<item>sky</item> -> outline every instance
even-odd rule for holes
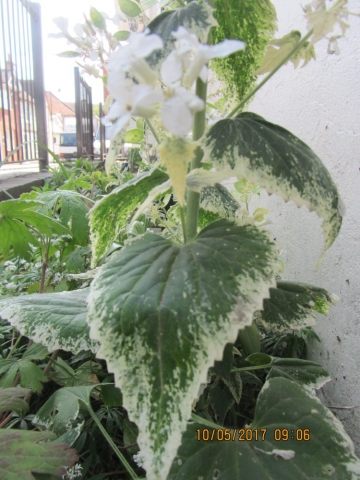
[[[45,88],[55,94],[60,100],[68,102],[75,102],[74,79],[74,67],[77,65],[74,59],[64,58],[59,57],[55,54],[68,50],[74,50],[73,46],[68,44],[66,39],[58,39],[48,38],[49,33],[58,33],[59,31],[53,22],[53,18],[58,17],[66,17],[69,21],[69,31],[72,32],[72,27],[77,23],[82,23],[84,11],[89,17],[89,12],[91,5],[102,12],[106,12],[111,18],[115,13],[115,7],[114,0],[34,0],[41,5],[42,17],[43,43],[44,68],[45,72]],[[84,79],[92,88],[93,105],[103,101],[103,92],[102,81],[88,75],[84,75]]]

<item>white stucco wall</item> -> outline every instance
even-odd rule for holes
[[[319,317],[316,329],[322,340],[321,345],[313,341],[310,345],[310,357],[327,368],[333,380],[324,387],[320,395],[327,406],[348,407],[360,405],[360,192],[360,18],[350,16],[347,38],[339,40],[340,56],[328,55],[326,39],[316,44],[317,60],[303,69],[294,70],[293,65],[288,65],[278,72],[258,94],[250,106],[250,110],[290,130],[309,145],[320,157],[329,170],[338,188],[347,210],[339,237],[328,251],[320,268],[316,272],[316,265],[323,246],[321,223],[315,213],[309,213],[304,206],[298,210],[294,203],[285,204],[278,198],[262,195],[260,201],[253,202],[254,208],[260,205],[269,207],[272,223],[271,230],[284,250],[282,257],[285,263],[283,278],[316,284],[336,293],[341,299],[337,306],[332,308],[329,317]],[[272,0],[278,12],[279,28],[279,37],[296,28],[306,33],[306,25],[299,0]],[[360,408],[331,410],[341,420],[356,446],[357,454],[360,454]],[[349,10],[360,11],[360,0],[349,0]]]

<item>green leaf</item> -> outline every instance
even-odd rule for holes
[[[42,345],[38,343],[34,343],[26,350],[22,356],[22,360],[41,360],[45,359],[48,355],[49,353],[47,348]]]
[[[60,208],[59,219],[64,226],[66,226],[70,223],[70,230],[75,241],[80,245],[84,245],[87,243],[89,232],[89,226],[87,216],[89,210],[84,201],[84,197],[76,192],[68,190],[59,190],[46,192],[39,195],[37,199],[45,204],[45,211],[52,208],[54,211]]]
[[[217,422],[221,425],[223,425],[226,415],[235,402],[233,396],[225,384],[220,382],[220,383],[214,386],[210,389],[209,396],[209,401],[212,408],[215,414],[215,418]]]
[[[75,371],[59,356],[53,366],[52,380],[62,386],[70,387],[80,385],[84,386],[93,385],[99,383],[98,378],[91,371],[91,369],[85,369],[80,367]]]
[[[329,248],[339,233],[342,219],[342,207],[338,192],[327,169],[313,151],[304,143],[288,131],[278,125],[272,124],[256,114],[248,112],[239,115],[235,118],[222,120],[216,123],[209,131],[204,140],[204,161],[211,160],[217,169],[230,169],[229,174],[247,178],[251,182],[266,188],[268,192],[278,194],[286,201],[292,200],[299,206],[306,205],[310,210],[314,210],[324,221],[322,226],[325,238],[325,249]]]
[[[105,19],[101,13],[94,7],[91,7],[90,10],[90,18],[94,25],[98,28],[102,30],[106,29],[106,23]]]
[[[66,263],[66,266],[68,273],[81,273],[85,271],[85,256],[90,256],[90,251],[89,247],[77,247],[69,253],[64,259]]]
[[[129,17],[135,17],[139,15],[142,11],[138,4],[130,0],[118,0],[119,5],[122,12],[123,13]]]
[[[326,370],[320,365],[310,361],[294,358],[278,358],[273,360],[272,367],[267,376],[267,379],[278,377],[284,377],[302,384],[304,386],[314,389],[319,389],[326,383],[331,380]]]
[[[124,141],[128,143],[132,143],[136,144],[141,142],[142,141],[144,137],[144,133],[143,130],[139,129],[135,128],[137,129],[133,129],[126,132],[124,139]]]
[[[19,363],[20,383],[21,387],[29,388],[36,393],[41,393],[43,386],[43,382],[47,382],[48,380],[42,369],[32,362],[31,361],[22,359]]]
[[[211,187],[206,187],[202,189],[200,197],[200,206],[205,210],[212,212],[221,216],[222,217],[232,219],[237,218],[239,214],[240,205],[231,194],[228,189],[220,184],[218,183]]]
[[[105,405],[109,407],[118,407],[123,405],[122,395],[120,390],[113,385],[111,384],[107,384],[109,385],[102,385],[100,386],[102,398]]]
[[[8,480],[34,480],[32,473],[56,475],[58,478],[66,474],[65,466],[69,467],[75,464],[78,459],[76,451],[65,445],[50,443],[48,442],[56,437],[50,432],[42,432],[26,431],[10,429],[2,429],[0,432],[0,478]]]
[[[27,396],[32,392],[28,389],[24,388],[0,388],[0,412],[14,411],[19,414],[26,413],[29,409],[29,405],[23,398]]]
[[[0,250],[5,258],[9,258],[11,246],[13,247],[14,255],[19,256],[22,258],[29,259],[31,255],[31,250],[30,245],[39,245],[38,241],[30,231],[33,230],[40,234],[50,237],[55,233],[59,235],[70,234],[70,231],[59,222],[33,210],[40,207],[42,203],[25,200],[17,199],[4,201],[0,203]]]
[[[73,51],[63,51],[65,52],[58,53],[57,56],[67,58],[73,58],[81,56],[81,52]]]
[[[116,40],[120,41],[124,41],[128,39],[130,35],[130,33],[131,32],[122,30],[113,34],[113,36]]]
[[[316,312],[326,315],[331,305],[334,305],[338,299],[335,295],[328,292],[324,289],[319,287],[302,283],[293,282],[277,281],[277,288],[270,288],[270,298],[264,300],[263,309],[257,316],[267,327],[278,330],[291,329],[300,329],[315,324]]]
[[[238,225],[223,219],[209,225],[189,244],[182,247],[159,235],[148,233],[128,244],[99,270],[91,286],[88,318],[92,337],[102,343],[100,356],[106,359],[109,370],[115,373],[115,383],[121,390],[129,418],[137,423],[140,432],[138,440],[144,465],[149,479],[165,478],[178,446],[200,384],[206,382],[208,368],[218,359],[222,358],[224,344],[235,341],[239,329],[251,323],[253,313],[262,302],[272,284],[277,262],[277,251],[265,232],[251,225]]]
[[[174,11],[168,11],[164,12],[159,15],[146,26],[150,32],[159,35],[163,40],[164,44],[164,48],[155,51],[148,59],[151,65],[156,66],[169,54],[173,47],[174,38],[171,34],[177,30],[179,26],[182,26],[192,33],[198,36],[203,43],[207,43],[208,34],[212,26],[217,25],[213,15],[213,9],[206,3],[201,5],[196,2],[190,2],[185,6]]]
[[[215,10],[214,15],[219,25],[212,30],[211,43],[215,45],[227,39],[243,40],[246,44],[245,49],[222,59],[215,59],[211,65],[216,74],[222,81],[221,94],[231,97],[240,101],[254,88],[256,79],[254,71],[260,64],[268,43],[276,29],[276,12],[271,0],[214,0]],[[221,104],[217,102],[214,106],[221,110]]]
[[[7,320],[24,335],[45,346],[51,351],[61,349],[77,353],[83,350],[97,351],[98,343],[89,339],[89,328],[86,320],[87,312],[86,298],[88,294],[88,289],[82,289],[68,292],[45,294],[37,294],[8,298],[0,300],[0,317]]]
[[[58,435],[62,435],[71,429],[71,420],[75,420],[77,418],[80,408],[80,401],[89,406],[89,397],[94,385],[91,386],[63,387],[55,392],[38,411],[33,421],[35,425],[49,429]]]
[[[168,179],[167,174],[160,170],[155,169],[132,179],[128,182],[115,189],[109,194],[96,203],[90,212],[90,218],[91,240],[93,252],[92,263],[94,267],[99,260],[106,252],[117,237],[129,218],[140,204],[145,201],[150,191],[155,187],[161,184]]]
[[[359,478],[360,462],[355,456],[353,444],[339,420],[310,392],[295,382],[282,378],[275,378],[266,382],[257,400],[254,422],[249,426],[248,433],[254,440],[238,441],[239,432],[235,432],[235,441],[197,441],[197,435],[208,427],[210,435],[215,428],[215,437],[220,436],[218,428],[221,428],[198,417],[200,423],[191,423],[183,437],[182,444],[173,463],[168,480],[198,480],[200,476],[204,480],[222,479],[251,480],[295,479],[306,480],[316,480],[328,478],[340,480],[353,480]],[[304,433],[310,433],[310,440],[304,441]],[[286,438],[285,433],[289,432],[288,440],[275,440],[275,438]],[[228,429],[232,440],[234,432]],[[254,439],[257,431],[258,440]],[[285,435],[281,437],[281,430]]]

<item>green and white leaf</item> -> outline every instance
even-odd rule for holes
[[[270,288],[270,298],[265,299],[263,303],[263,310],[256,315],[267,327],[278,330],[296,329],[296,330],[315,325],[316,314],[320,313],[327,316],[330,306],[337,303],[338,297],[322,288],[312,285],[297,282],[277,281],[277,288]]]
[[[210,42],[215,45],[227,39],[234,39],[244,41],[246,48],[229,56],[212,61],[211,66],[218,78],[222,80],[221,91],[222,96],[240,101],[254,88],[256,79],[254,71],[260,64],[268,43],[273,37],[276,27],[276,11],[271,0],[214,0],[215,10],[214,14],[219,25],[212,30]],[[214,102],[216,108],[221,110],[220,102],[225,99],[221,98],[220,101]]]
[[[201,192],[200,199],[200,205],[203,209],[217,214],[225,218],[232,219],[239,218],[240,204],[236,200],[231,194],[228,189],[221,184],[217,183],[212,187],[208,187],[204,188]]]
[[[54,475],[58,478],[62,476],[66,475],[66,467],[70,467],[76,463],[78,458],[75,450],[70,448],[64,444],[59,444],[51,443],[56,437],[52,432],[40,432],[10,429],[2,429],[0,432],[0,478],[8,480],[34,480],[33,474]]]
[[[154,66],[158,65],[171,51],[173,47],[173,43],[174,39],[172,33],[176,31],[179,26],[183,26],[190,32],[194,34],[204,43],[206,43],[209,31],[212,26],[217,25],[217,23],[213,16],[213,8],[206,3],[200,4],[196,2],[191,2],[186,5],[174,11],[167,11],[162,13],[149,23],[147,26],[151,33],[159,35],[162,39],[164,43],[164,48],[156,51],[148,58],[149,63]]]
[[[302,384],[305,387],[312,389],[312,390],[321,388],[323,385],[331,380],[327,371],[319,364],[306,360],[295,358],[281,358],[275,357],[262,353],[255,353],[247,357],[246,361],[259,367],[263,367],[266,369],[270,369],[266,379],[278,377],[284,377]]]
[[[76,420],[80,410],[80,402],[89,405],[90,403],[89,396],[95,385],[90,386],[63,387],[55,392],[38,411],[32,422],[34,424],[38,427],[49,429],[58,435],[62,435],[72,429],[72,425],[71,420]]]
[[[291,479],[306,480],[332,479],[341,480],[355,480],[360,478],[360,462],[354,453],[354,446],[339,420],[324,406],[316,396],[295,382],[282,378],[273,378],[266,382],[258,397],[254,421],[248,428],[258,429],[259,440],[239,441],[198,441],[196,430],[207,428],[222,428],[197,416],[198,423],[190,423],[183,437],[182,444],[173,463],[168,480],[196,480],[200,477],[204,480],[222,479],[251,480],[287,480]],[[274,429],[288,429],[290,438],[286,441],[274,441]],[[311,436],[309,441],[296,440],[296,430],[302,433],[308,428]],[[264,442],[261,439],[261,433],[260,429],[266,429]]]
[[[155,187],[165,182],[168,178],[167,174],[159,169],[155,169],[132,179],[128,182],[115,189],[109,194],[96,203],[90,212],[90,220],[91,238],[93,253],[92,264],[94,267],[110,247],[135,210],[141,203],[145,201],[150,191]]]
[[[311,361],[294,358],[274,358],[272,362],[272,367],[267,376],[267,380],[277,377],[284,377],[302,384],[305,387],[317,390],[331,380],[327,371],[320,365]]]
[[[88,288],[74,291],[46,294],[36,294],[7,298],[0,301],[0,317],[8,321],[24,335],[45,346],[51,351],[61,349],[75,353],[85,350],[91,350],[95,353],[98,349],[98,344],[89,338],[89,328],[86,320],[87,312],[86,298],[89,292]]]
[[[24,388],[17,388],[0,388],[0,412],[13,411],[20,414],[25,413],[29,410],[29,404],[23,399],[31,393],[31,390]]]
[[[328,171],[317,156],[307,145],[285,129],[269,122],[254,113],[246,112],[239,115],[233,119],[227,119],[217,122],[208,132],[203,143],[204,155],[204,162],[212,161],[214,166],[219,170],[231,168],[234,175],[247,178],[251,182],[264,188],[271,194],[278,194],[286,201],[292,200],[299,206],[306,205],[310,210],[314,210],[324,221],[322,226],[325,238],[325,249],[329,248],[334,241],[340,230],[343,212],[343,207],[336,187]]]
[[[109,150],[106,156],[105,165],[105,170],[108,176],[110,174],[112,169],[118,157],[121,148],[123,144],[123,138],[124,136],[123,131],[120,131],[110,142]],[[112,101],[112,97],[108,105],[106,105],[106,109],[110,107]],[[105,114],[107,112],[104,107]],[[108,95],[108,100],[110,97]]]
[[[253,312],[258,309],[272,284],[277,262],[277,250],[265,232],[251,225],[238,225],[223,218],[205,228],[191,244],[180,246],[159,235],[148,233],[124,246],[122,250],[100,269],[91,286],[88,320],[91,328],[91,337],[102,344],[97,356],[106,359],[109,370],[115,373],[115,382],[123,394],[124,407],[140,430],[138,441],[148,480],[165,478],[181,440],[181,434],[191,413],[192,402],[197,396],[199,384],[206,383],[208,368],[217,360],[222,359],[224,344],[235,341],[239,329],[251,323]]]

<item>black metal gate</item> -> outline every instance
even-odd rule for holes
[[[39,4],[31,3],[27,0],[0,0],[0,154],[0,162],[20,162],[28,160],[39,160],[40,170],[46,169],[48,162],[47,151],[34,142],[39,141],[47,146],[47,131],[41,29],[41,9]]]
[[[76,124],[77,150],[77,157],[88,158],[91,160],[94,158],[93,147],[94,136],[93,135],[93,125],[92,102],[92,96],[91,87],[84,81],[79,72],[79,67],[74,67],[75,85],[75,102]]]

